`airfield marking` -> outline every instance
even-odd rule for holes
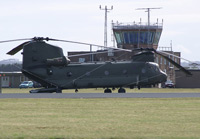
[[[64,93],[60,94],[54,93],[43,93],[33,94],[15,93],[13,93],[8,94],[0,94],[0,99],[13,98],[191,98],[189,97],[193,98],[200,97],[200,93],[109,93],[111,94],[107,93]]]

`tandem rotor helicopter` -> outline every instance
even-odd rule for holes
[[[130,52],[135,51],[140,51],[132,57],[132,60],[128,61],[122,61],[83,63],[70,63],[70,59],[64,56],[62,48],[46,43],[46,41],[58,41],[71,43],[75,43],[87,45],[91,45],[92,44],[57,39],[38,37],[34,37],[34,38],[0,41],[2,43],[17,41],[21,41],[28,40],[8,52],[9,55],[13,55],[22,50],[23,60],[21,72],[30,79],[35,81],[41,84],[44,88],[29,91],[32,93],[62,93],[62,89],[75,89],[76,93],[80,88],[105,88],[104,93],[110,93],[113,91],[109,88],[118,88],[118,93],[125,93],[126,91],[124,87],[128,87],[132,88],[137,87],[139,90],[141,86],[154,85],[165,82],[167,79],[167,75],[159,68],[157,63],[154,62],[154,55],[157,54],[161,56],[167,60],[181,70],[187,74],[191,75],[191,73],[185,69],[180,65],[169,58],[160,52],[159,52],[154,49],[137,49],[131,50],[116,48],[113,50],[120,51],[126,51]]]

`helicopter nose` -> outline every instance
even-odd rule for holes
[[[167,74],[166,73],[161,71],[161,82],[166,82],[167,80]]]

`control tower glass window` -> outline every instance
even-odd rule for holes
[[[141,44],[147,44],[145,45],[151,44],[149,45],[155,44],[157,45],[159,41],[161,33],[162,32],[150,31],[121,31],[117,32],[114,32],[116,40],[118,44],[132,44],[137,45],[138,43]]]
[[[150,32],[146,31],[148,32],[140,32],[139,36],[140,35],[139,39],[140,38],[139,42],[142,44],[153,44],[153,40],[155,35],[155,32]]]
[[[124,41],[123,40],[124,44],[137,44],[138,42],[138,36],[139,38],[138,32],[125,32],[123,33]]]
[[[128,32],[124,32],[124,43],[126,44],[130,44],[130,40],[129,33]]]
[[[118,44],[122,44],[122,42],[121,33],[119,32],[115,32],[115,37]]]
[[[154,40],[154,44],[156,44],[157,45],[159,41],[161,34],[161,32],[156,32],[155,39]]]
[[[139,39],[139,33],[137,32],[133,32],[133,44],[137,44]]]
[[[148,42],[149,40],[149,44],[153,44],[154,36],[155,36],[155,32],[149,32],[148,37],[149,35],[148,39],[149,38]]]

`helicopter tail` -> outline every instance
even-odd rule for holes
[[[68,63],[67,59],[65,57],[61,48],[48,44],[43,41],[30,41],[29,43],[24,45],[23,48],[23,53],[22,51],[23,59],[22,72],[29,78],[39,83],[46,88],[55,88],[58,86],[57,85],[50,82],[49,81],[48,79],[50,74],[51,74],[51,70],[48,70],[52,67],[50,66],[66,66]]]

